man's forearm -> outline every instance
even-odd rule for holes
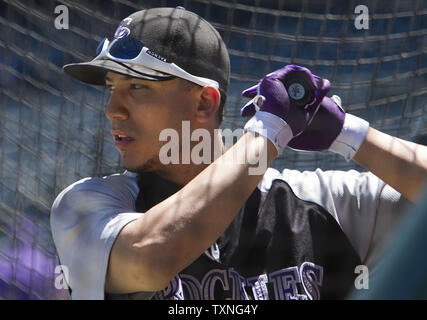
[[[399,192],[408,199],[412,201],[416,201],[427,182],[427,147],[394,137],[370,127],[364,141],[353,159],[361,165],[376,175]]]
[[[253,133],[248,132],[231,148],[222,156],[204,170],[191,181],[180,191],[148,211],[145,216],[146,220],[157,218],[162,227],[155,235],[161,244],[166,244],[167,250],[179,262],[176,267],[178,271],[193,261],[217,239],[225,230],[254,189],[268,166],[275,157],[277,153],[271,142],[262,136],[255,137]],[[249,164],[255,162],[251,160],[260,158],[261,152],[267,152],[267,162],[261,174],[251,175],[248,170],[254,165]],[[165,264],[170,259],[165,257]],[[142,224],[148,224],[145,220]]]

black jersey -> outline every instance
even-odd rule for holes
[[[229,227],[211,247],[195,261],[172,279],[168,287],[154,295],[154,299],[222,299],[242,300],[253,299],[260,300],[273,299],[277,300],[300,299],[340,299],[345,298],[349,290],[353,288],[356,266],[360,264],[360,259],[334,218],[321,205],[299,199],[284,180],[275,180],[268,192],[263,192],[256,188]],[[140,195],[137,200],[137,210],[144,211],[176,192],[179,187],[153,174],[145,174],[140,179]]]

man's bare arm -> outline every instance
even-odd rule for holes
[[[370,127],[364,141],[355,155],[353,159],[361,165],[376,175],[399,192],[408,199],[416,202],[427,182],[427,147],[397,138],[384,133]]]
[[[105,289],[109,293],[126,293],[140,291],[156,291],[165,288],[173,276],[197,259],[226,229],[255,188],[266,169],[277,155],[277,149],[269,140],[261,136],[256,136],[251,132],[246,132],[237,143],[178,192],[150,209],[138,219],[125,226],[117,238],[111,251]],[[267,152],[266,162],[264,170],[257,175],[249,175],[249,169],[256,159],[262,159],[261,152]]]

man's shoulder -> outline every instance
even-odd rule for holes
[[[116,188],[121,189],[119,188],[127,187],[131,188],[136,186],[137,174],[127,171],[121,173],[117,173],[100,177],[89,177],[83,178],[73,183],[64,189],[63,189],[61,193],[78,192],[94,191],[95,192],[103,192],[107,191],[111,189],[115,190]]]
[[[61,191],[57,196],[53,204],[52,209],[54,209],[64,205],[69,206],[87,205],[91,202],[108,201],[111,199],[117,199],[133,201],[137,196],[139,190],[137,184],[137,174],[127,171],[122,173],[118,173],[100,177],[89,177],[83,178],[73,183]]]
[[[291,187],[300,184],[310,184],[313,179],[320,174],[320,175],[324,174],[322,170],[318,169],[314,171],[302,171],[291,169],[286,169],[286,168],[281,171],[277,169],[273,168],[268,168],[260,181],[258,185],[258,189],[265,192],[270,190],[271,186],[274,181],[279,180],[285,182],[291,186]]]
[[[269,192],[275,180],[280,180],[288,185],[296,196],[304,200],[320,203],[324,203],[325,199],[331,198],[341,198],[345,195],[349,196],[358,194],[358,190],[367,194],[377,194],[384,186],[384,182],[370,172],[360,172],[354,169],[346,170],[323,170],[321,169],[302,171],[291,169],[285,169],[281,171],[269,167],[258,185],[258,189],[262,192]]]

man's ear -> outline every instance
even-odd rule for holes
[[[199,122],[204,123],[210,120],[211,118],[216,117],[216,113],[219,107],[220,101],[220,94],[219,90],[214,87],[210,86],[204,86],[200,93],[200,98],[199,103],[196,109],[196,118]]]

